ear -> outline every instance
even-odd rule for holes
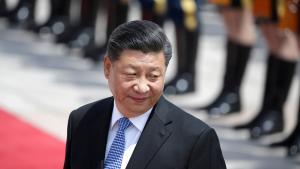
[[[112,65],[111,61],[108,56],[105,56],[104,59],[103,65],[104,63],[103,68],[104,66],[104,74],[106,79],[110,78],[109,77]]]

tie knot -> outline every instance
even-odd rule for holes
[[[132,124],[128,118],[124,117],[122,118],[121,118],[118,120],[119,128],[120,129],[124,131],[125,130]]]

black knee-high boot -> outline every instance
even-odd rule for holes
[[[53,1],[52,5],[62,5],[62,7],[57,6],[56,10],[62,15],[57,19],[55,19],[54,24],[51,26],[53,34],[55,35],[55,41],[56,43],[60,43],[67,44],[74,39],[80,30],[80,18],[76,18],[72,19],[73,15],[80,16],[80,14],[81,10],[75,11],[78,14],[71,13],[71,7],[75,4],[80,4],[80,9],[82,6],[82,1],[80,0],[64,0],[66,1],[56,2],[58,1]]]
[[[52,33],[56,35],[58,35],[65,31],[66,29],[70,27],[69,17],[70,11],[71,0],[50,0],[50,15],[46,22],[37,26],[33,31],[34,31],[37,33]]]
[[[266,78],[264,96],[262,106],[260,111],[256,117],[250,122],[248,124],[236,126],[235,128],[238,129],[248,128],[250,130],[251,138],[257,138],[263,135],[274,134],[272,133],[281,132],[283,129],[284,124],[283,117],[283,107],[288,95],[291,84],[293,78],[294,72],[296,66],[296,62],[292,61],[287,61],[280,59],[277,55],[271,54],[268,58],[267,67],[267,71]]]
[[[98,1],[94,0],[79,0],[75,2],[78,2],[80,5],[80,10],[81,8],[79,15],[78,22],[72,22],[69,16],[69,21],[71,26],[60,36],[57,36],[56,42],[61,43],[66,43],[69,47],[82,48],[92,44],[91,43],[94,41],[94,31],[97,14],[98,8]]]
[[[35,27],[34,16],[35,8],[36,4],[36,0],[20,0],[17,6],[14,10],[9,13],[9,22],[11,26],[15,26],[21,28],[30,30],[31,29]]]
[[[168,94],[183,94],[196,91],[195,90],[195,86],[196,66],[196,62],[197,52],[198,46],[199,30],[190,31],[184,28],[178,28],[177,26],[176,31],[177,53],[177,71],[175,77],[168,82],[165,86],[165,93]]]
[[[107,40],[114,29],[121,24],[127,21],[128,11],[128,4],[127,2],[123,2],[120,0],[109,1],[108,21],[107,30]]]
[[[4,0],[0,0],[0,17],[7,17],[8,13],[6,6],[7,8],[6,4],[6,1]]]
[[[128,11],[128,2],[123,2],[120,0],[112,0],[114,1],[109,0],[108,2],[107,0],[108,11],[107,22],[106,39],[106,43],[102,45],[88,46],[90,47],[84,48],[84,57],[88,58],[95,62],[95,63],[99,62],[100,59],[101,61],[106,51],[107,42],[109,38],[110,35],[115,28],[121,24],[127,21]]]
[[[76,33],[74,35],[71,39],[72,40],[68,43],[69,47],[76,48],[82,48],[80,49],[92,47],[94,46],[95,36],[95,31],[96,21],[98,9],[98,0],[81,0],[81,13],[79,31]]]
[[[279,142],[274,143],[270,144],[270,147],[277,147],[282,146],[287,148],[289,157],[290,156],[293,156],[299,153],[300,153],[300,98],[299,96],[298,109],[298,113],[297,122],[296,126],[291,134],[285,139]]]
[[[241,85],[247,65],[249,59],[252,46],[243,45],[239,43],[235,42],[231,40],[227,40],[227,51],[225,71],[223,82],[223,86],[219,95],[212,103],[204,107],[198,108],[198,110],[205,110],[208,114],[213,115],[224,115],[239,112],[241,108],[241,102],[240,89]]]
[[[70,12],[70,10],[71,0],[50,0],[51,7],[50,18],[49,16],[49,21],[55,20],[61,17],[68,17]]]
[[[156,13],[158,12],[154,9],[157,7],[162,8],[160,9],[165,8],[165,9],[168,7],[164,6],[167,4],[158,4],[154,1],[153,0],[151,1],[140,0],[140,1],[142,8],[142,16],[143,20],[149,20],[154,22],[162,27],[166,19],[166,15],[167,15],[166,11],[161,11],[160,13]]]

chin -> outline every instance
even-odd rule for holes
[[[136,106],[132,106],[131,110],[132,108],[132,112],[134,112],[134,114],[139,115],[144,113],[150,109],[150,107],[148,108],[144,108],[143,106],[143,108]]]

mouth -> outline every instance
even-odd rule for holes
[[[134,96],[130,96],[130,98],[136,102],[140,102],[139,103],[146,101],[148,98],[149,97],[144,97]]]

